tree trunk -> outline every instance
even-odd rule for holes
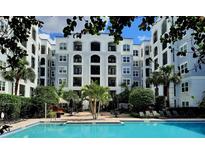
[[[94,119],[97,119],[96,114],[96,100],[95,98],[93,105],[93,111]]]
[[[15,91],[14,92],[16,96],[18,93],[19,80],[20,79],[16,78],[15,87]]]
[[[165,85],[164,89],[165,91],[165,98],[166,96],[165,103],[165,107],[169,107],[169,85]]]
[[[167,107],[169,107],[170,106],[169,101],[169,83],[166,88],[167,88]]]
[[[100,112],[100,103],[99,101],[98,108],[97,118],[97,120]]]

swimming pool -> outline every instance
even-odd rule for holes
[[[185,122],[187,121],[179,122],[175,121],[169,122],[159,122],[153,121],[155,122],[125,122],[117,124],[110,124],[106,123],[102,124],[73,124],[51,123],[40,123],[8,133],[4,135],[0,136],[4,138],[205,138],[205,122]]]

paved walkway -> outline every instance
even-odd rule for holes
[[[72,116],[71,117],[68,113],[60,117],[62,118],[55,118],[49,119],[51,118],[44,119],[46,118],[34,119],[29,119],[23,120],[19,122],[10,125],[12,125],[11,131],[12,130],[13,130],[37,123],[38,122],[62,122],[83,123],[104,122],[109,123],[118,123],[122,121],[145,121],[154,120],[159,121],[170,120],[188,120],[186,121],[193,120],[205,120],[205,119],[154,119],[134,118],[129,116],[129,114],[120,114],[117,119],[112,115],[111,114],[106,112],[102,112],[97,120],[93,120],[91,113],[87,112],[80,112],[78,113],[77,113]]]

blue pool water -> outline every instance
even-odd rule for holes
[[[63,124],[55,123],[57,124],[47,123],[40,123],[33,126],[22,129],[6,134],[0,137],[9,138],[205,138],[205,122],[124,122],[124,124]]]

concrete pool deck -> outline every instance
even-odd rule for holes
[[[171,118],[165,119],[147,118],[138,118],[130,117],[129,114],[121,114],[116,118],[112,115],[111,114],[106,112],[102,112],[97,120],[93,120],[92,117],[91,113],[87,112],[80,112],[76,114],[72,116],[71,117],[68,113],[60,117],[62,118],[49,118],[29,119],[25,119],[21,121],[16,123],[10,124],[12,126],[11,131],[21,128],[40,122],[54,122],[73,123],[120,123],[123,121],[177,121],[204,121],[205,123],[205,118],[201,119],[203,118],[182,119],[176,118],[169,119]]]

